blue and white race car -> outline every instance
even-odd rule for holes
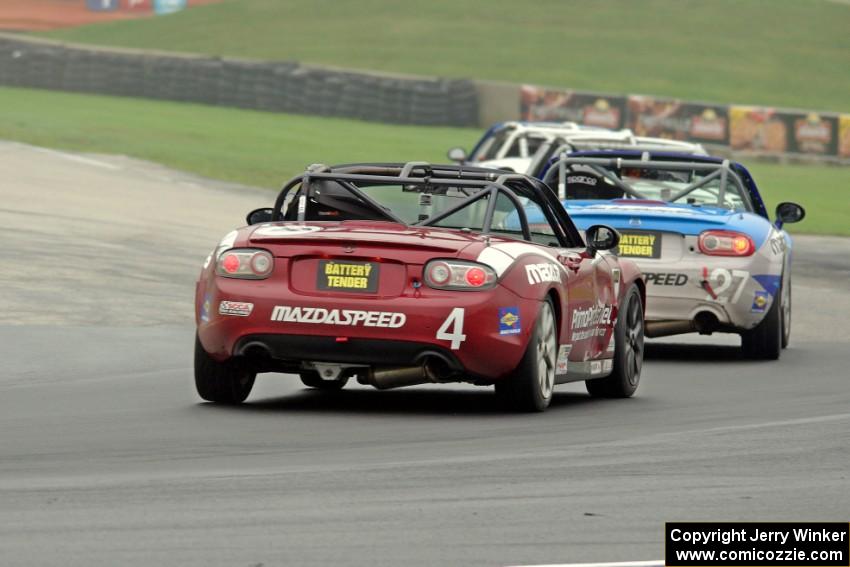
[[[647,288],[646,335],[656,337],[696,332],[703,334],[721,332],[741,334],[743,354],[754,359],[777,359],[789,342],[791,327],[791,239],[782,224],[802,221],[806,211],[795,203],[783,202],[777,206],[775,219],[772,223],[752,176],[743,165],[720,158],[677,153],[655,153],[617,150],[576,152],[555,158],[538,174],[555,191],[579,229],[603,223],[621,231],[618,255],[636,260],[645,277]],[[528,222],[535,222],[532,210]]]

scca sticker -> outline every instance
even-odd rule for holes
[[[504,308],[499,308],[498,312],[499,328],[500,335],[506,335],[519,334],[521,331],[520,316],[518,307],[508,307]]]
[[[230,301],[221,301],[219,304],[219,315],[238,316],[247,317],[253,312],[254,303]]]

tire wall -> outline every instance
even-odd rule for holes
[[[0,38],[0,85],[179,101],[270,111],[342,117],[381,122],[427,125],[477,126],[478,122],[478,97],[473,81],[459,79],[419,78],[342,70],[302,65],[295,62],[272,62],[171,54],[136,50],[103,49],[2,34]]]

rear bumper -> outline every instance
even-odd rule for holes
[[[450,350],[432,345],[407,341],[380,339],[348,338],[341,343],[336,337],[275,334],[254,334],[244,336],[237,341],[234,348],[233,356],[268,356],[276,361],[295,366],[302,361],[314,361],[370,365],[375,365],[377,360],[383,366],[419,366],[429,357],[438,357],[453,371],[462,372],[465,368]]]
[[[646,280],[647,294],[646,318],[649,331],[655,322],[704,322],[713,320],[717,323],[706,329],[704,325],[697,324],[694,328],[680,332],[703,330],[726,332],[738,332],[754,328],[762,321],[775,299],[772,289],[766,289],[762,282],[767,278],[778,278],[779,274],[774,275],[757,273],[752,266],[729,260],[719,261],[712,259],[704,266],[695,267],[684,263],[642,262],[641,268]]]
[[[471,381],[494,381],[509,375],[517,366],[525,351],[539,308],[539,301],[520,298],[502,286],[479,292],[457,292],[423,289],[393,298],[345,297],[311,297],[291,292],[284,286],[256,281],[242,281],[211,277],[200,282],[196,302],[199,339],[205,351],[216,360],[222,361],[235,356],[247,356],[250,346],[266,351],[277,367],[296,368],[302,362],[321,362],[375,366],[398,366],[419,365],[425,356],[434,356],[443,360],[450,369],[468,376]],[[294,309],[351,310],[404,315],[403,325],[325,324],[307,318],[296,321],[277,316],[275,310],[279,305]],[[517,333],[506,334],[500,329],[500,308],[517,308],[519,316]],[[222,302],[249,302],[253,307],[247,317],[224,314],[219,310]],[[445,322],[456,309],[462,309],[464,314],[462,330]],[[464,335],[458,345],[443,337],[447,333]],[[374,321],[391,321],[377,316]]]

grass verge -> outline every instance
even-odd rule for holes
[[[230,0],[167,16],[99,24],[49,32],[49,37],[87,43],[269,59],[280,59],[395,72],[525,82],[593,90],[664,95],[723,103],[760,104],[850,112],[850,6],[821,0],[535,0],[527,3],[514,0],[432,0],[414,3],[391,0]]]
[[[446,149],[457,144],[469,148],[480,134],[479,130],[387,125],[340,119],[280,114],[190,104],[23,89],[0,88],[0,138],[55,148],[94,153],[121,154],[214,178],[273,188],[314,162],[402,161],[419,160],[444,163]],[[850,235],[850,167],[749,164],[770,210],[779,202],[787,200],[801,202],[808,212],[807,220],[790,228],[793,232]]]

